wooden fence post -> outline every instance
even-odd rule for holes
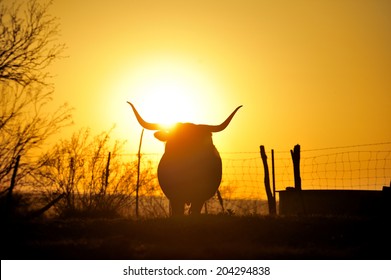
[[[276,208],[276,194],[275,177],[275,168],[274,153],[274,149],[271,150],[272,158],[272,191],[274,203],[274,207]]]
[[[138,159],[137,172],[137,176],[136,193],[136,208],[135,210],[137,219],[139,216],[139,197],[140,179],[140,174],[141,156],[141,150],[144,128],[143,128],[141,133],[139,146],[138,153]]]
[[[111,151],[110,153],[109,151],[108,156],[107,162],[106,166],[105,177],[105,181],[104,185],[105,183],[104,187],[105,185],[105,191],[107,190],[108,186],[109,175],[110,169]]]
[[[70,158],[69,167],[69,175],[68,182],[66,185],[66,194],[67,208],[70,209],[75,209],[75,188],[74,184],[75,174],[75,162],[74,157],[72,157]]]
[[[265,176],[264,180],[265,188],[268,200],[269,212],[269,214],[274,215],[276,214],[276,206],[275,199],[272,193],[270,186],[270,179],[268,166],[266,153],[263,145],[261,145],[260,148],[260,152],[264,167]]]
[[[295,190],[302,190],[301,186],[300,167],[300,145],[297,144],[291,152],[291,156],[293,161],[294,175],[294,184]]]
[[[17,173],[19,165],[20,159],[21,156],[19,154],[16,159],[16,161],[14,167],[13,173],[11,179],[8,195],[11,196],[12,196],[12,193],[15,186]]]

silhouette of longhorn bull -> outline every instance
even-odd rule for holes
[[[135,115],[140,125],[144,128],[150,130],[159,130],[153,135],[159,140],[165,142],[165,151],[158,166],[158,180],[162,190],[170,202],[172,215],[184,215],[184,204],[190,205],[190,214],[199,214],[205,201],[212,197],[216,192],[221,182],[222,174],[222,163],[221,158],[212,140],[212,133],[224,130],[229,124],[235,114],[242,106],[237,107],[225,121],[219,125],[199,125],[191,123],[177,123],[172,129],[166,130],[161,124],[146,122],[140,115],[133,104],[128,102],[132,108]]]

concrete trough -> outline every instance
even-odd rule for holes
[[[391,192],[389,187],[384,187],[382,191],[360,190],[302,190],[288,189],[283,191],[279,191],[279,215],[334,215],[357,216],[391,215]]]

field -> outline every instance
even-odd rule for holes
[[[43,220],[31,222],[12,222],[2,226],[1,235],[1,259],[168,259],[391,259],[391,239],[388,219],[384,217],[325,217],[315,216],[311,217],[253,216],[203,215],[198,217],[160,218],[144,220],[116,219],[103,219]]]

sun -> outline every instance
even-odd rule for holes
[[[138,91],[142,94],[136,99],[140,99],[141,106],[147,117],[151,118],[153,122],[158,122],[165,125],[173,125],[173,123],[190,121],[196,117],[196,111],[198,106],[197,93],[197,86],[194,80],[189,74],[172,71],[162,71],[153,75],[148,76],[147,81],[138,86]]]
[[[179,122],[191,122],[198,123],[206,121],[208,117],[204,104],[213,102],[218,91],[216,85],[209,76],[201,70],[196,65],[178,60],[170,59],[158,59],[133,67],[129,70],[124,70],[119,79],[116,79],[114,90],[115,94],[114,102],[132,102],[145,120],[169,126]]]

